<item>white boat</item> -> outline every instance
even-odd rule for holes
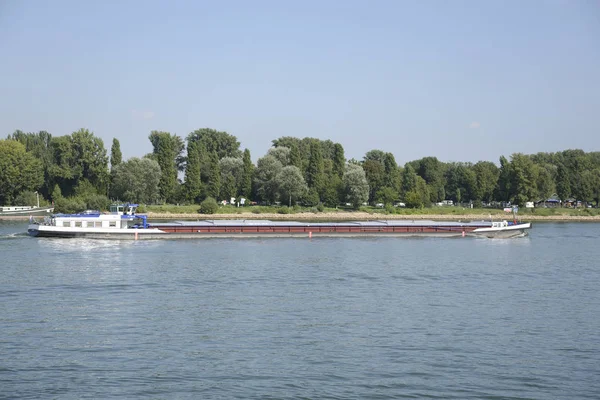
[[[36,216],[45,215],[49,215],[53,212],[54,208],[53,206],[47,207],[23,206],[0,206],[0,217],[5,216],[28,216],[32,215]]]
[[[492,222],[492,225],[490,227],[486,227],[478,228],[472,231],[472,234],[478,236],[483,236],[489,238],[510,238],[515,237],[526,236],[529,229],[531,229],[531,223],[521,223],[509,222],[505,220],[504,221]]]
[[[120,204],[111,206],[110,213],[101,213],[97,211],[90,211],[74,214],[54,214],[41,221],[37,221],[31,216],[27,234],[38,237],[48,237],[71,238],[75,237],[136,239],[144,235],[154,235],[164,233],[158,229],[147,226],[146,215],[135,215],[138,204]]]

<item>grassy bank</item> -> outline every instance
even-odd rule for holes
[[[512,214],[499,209],[450,207],[441,207],[417,209],[397,208],[382,209],[378,208],[364,207],[358,210],[326,208],[319,212],[316,208],[259,206],[243,207],[223,206],[218,209],[216,214],[198,214],[199,206],[185,206],[163,205],[161,206],[148,206],[145,211],[150,219],[261,219],[284,220],[361,220],[384,219],[424,219],[447,220],[489,219],[490,215],[495,219],[512,219]],[[600,221],[600,209],[561,209],[539,208],[537,209],[522,209],[518,215],[520,219],[531,220],[566,221]]]

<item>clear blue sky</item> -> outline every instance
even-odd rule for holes
[[[184,137],[192,130],[206,126],[234,134],[256,159],[267,151],[273,139],[284,135],[330,139],[343,144],[347,157],[360,159],[368,149],[391,151],[400,164],[425,156],[435,156],[444,161],[497,161],[500,155],[579,148],[589,151],[600,151],[600,3],[596,1],[557,0],[535,1],[225,1],[68,1],[0,0],[0,137],[4,137],[15,130],[32,131],[46,130],[58,136],[85,127],[104,139],[107,149],[117,136],[125,157],[140,156],[152,150],[147,138],[151,130],[166,130]]]

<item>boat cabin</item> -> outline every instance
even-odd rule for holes
[[[122,215],[134,215],[139,205],[137,204],[112,204],[110,207],[110,212],[111,214]]]

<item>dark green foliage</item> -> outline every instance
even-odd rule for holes
[[[215,214],[217,211],[219,206],[218,205],[216,200],[212,197],[208,197],[202,201],[201,206],[199,212],[203,214]]]
[[[318,192],[314,188],[310,188],[303,198],[303,201],[304,205],[309,206],[315,206],[320,203],[320,200]]]
[[[377,192],[376,196],[376,200],[384,203],[384,205],[391,205],[398,198],[398,194],[394,188],[390,187],[384,187]]]
[[[160,167],[161,171],[161,175],[159,185],[159,192],[162,199],[167,202],[172,201],[175,193],[176,187],[178,185],[177,178],[179,160],[182,152],[185,147],[181,138],[177,135],[173,135],[168,132],[152,131],[149,138],[153,146],[153,152]]]
[[[44,183],[43,164],[31,154],[26,152],[25,146],[19,142],[14,140],[0,140],[0,205],[10,205],[21,192],[38,190]]]
[[[187,161],[186,165],[184,186],[185,190],[185,198],[190,202],[194,203],[198,202],[201,194],[202,185],[201,178],[201,166],[199,149],[197,142],[189,142],[187,149]]]
[[[481,203],[482,200],[488,202],[492,201],[495,189],[497,185],[500,172],[496,165],[487,161],[480,161],[473,166],[473,170],[475,174],[476,183],[473,189],[473,199]],[[443,200],[444,199],[439,199],[436,201]]]
[[[120,143],[117,138],[113,138],[113,140],[111,148],[111,155],[110,160],[111,168],[113,168],[118,165],[122,162],[122,155],[120,147]]]
[[[558,196],[563,202],[568,199],[571,195],[571,189],[569,173],[567,169],[563,164],[559,164],[557,170],[556,187]]]
[[[216,151],[212,151],[214,152],[209,153],[208,159],[208,163],[207,168],[208,178],[207,182],[205,186],[205,192],[206,196],[216,198],[220,195],[221,181],[221,174],[219,164],[219,159]]]
[[[290,158],[290,165],[291,165],[295,166],[301,170],[302,170],[302,165],[303,165],[298,143],[294,142],[291,147],[289,156]]]
[[[81,212],[87,209],[87,205],[85,201],[78,197],[59,197],[55,202],[55,212],[60,213],[74,213]]]
[[[194,131],[189,134],[187,138],[188,144],[192,142],[197,142],[202,143],[209,154],[213,152],[217,153],[218,160],[225,157],[232,157],[236,158],[241,157],[240,144],[235,136],[228,134],[227,132],[214,130],[209,128],[203,128]]]
[[[476,184],[476,175],[470,163],[452,163],[448,164],[445,176],[446,180],[446,197],[457,203],[464,202],[468,202],[475,198],[474,192]]]
[[[39,196],[33,191],[24,191],[19,194],[15,199],[13,203],[16,206],[37,206],[38,198],[39,198],[40,206],[48,204],[46,200],[40,194]]]
[[[252,194],[252,182],[254,174],[254,165],[252,164],[250,152],[248,149],[245,149],[243,155],[243,174],[241,186],[240,190],[241,194],[247,198],[250,198]]]
[[[337,175],[341,179],[344,173],[346,161],[344,153],[344,149],[342,145],[338,143],[334,144],[333,167],[333,173]]]
[[[221,183],[220,194],[221,194],[220,198],[229,201],[232,197],[237,199],[237,189],[236,180],[233,175],[229,173],[224,177],[222,177]]]
[[[383,164],[379,161],[375,159],[365,159],[362,165],[370,189],[369,192],[369,197],[368,201],[371,202],[375,201],[376,193],[383,187],[385,179],[385,168]]]
[[[306,182],[308,185],[309,189],[314,190],[318,196],[323,189],[325,181],[324,168],[324,162],[321,145],[318,141],[313,141],[310,146],[310,156],[306,176]]]
[[[410,164],[415,168],[415,172],[424,179],[430,189],[430,202],[438,202],[445,199],[446,192],[445,187],[446,181],[444,176],[446,171],[446,165],[438,160],[436,157],[425,157],[419,160],[413,161]]]

